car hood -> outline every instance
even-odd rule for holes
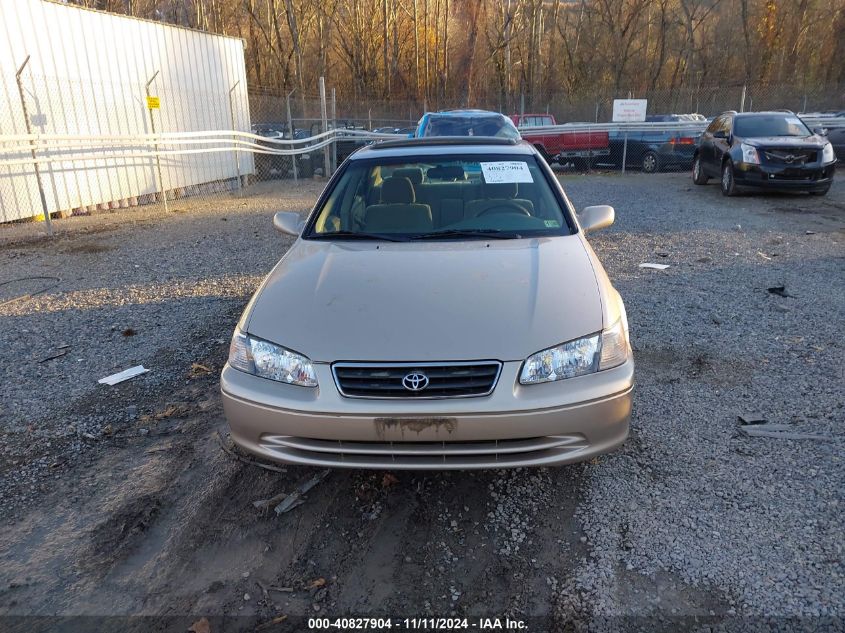
[[[319,362],[358,361],[520,360],[537,351],[602,330],[602,305],[591,257],[579,235],[536,239],[421,243],[297,241],[264,282],[253,303],[245,328],[251,335],[277,343]]]
[[[808,137],[763,137],[743,138],[742,142],[758,147],[806,148],[820,149],[827,143],[827,139],[822,138],[816,135]]]

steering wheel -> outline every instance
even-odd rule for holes
[[[522,206],[515,203],[508,203],[506,202],[497,204],[486,209],[479,213],[476,217],[481,217],[486,215],[501,214],[516,214],[531,217],[531,213]]]

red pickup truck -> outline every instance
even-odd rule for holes
[[[523,139],[533,144],[541,153],[549,163],[557,161],[561,163],[572,162],[577,167],[585,165],[593,158],[610,154],[609,134],[605,131],[589,131],[585,130],[573,131],[555,131],[532,129],[558,125],[551,114],[515,114],[510,117],[517,127]]]

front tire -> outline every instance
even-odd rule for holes
[[[830,188],[830,186],[827,187],[821,190],[810,191],[809,193],[812,195],[817,196],[824,196],[829,192]]]
[[[709,177],[705,174],[701,165],[700,156],[696,155],[693,162],[692,171],[692,176],[694,184],[699,185],[705,185],[709,182]]]
[[[723,162],[721,180],[721,191],[724,196],[735,196],[738,192],[735,182],[733,165],[732,161],[729,159]]]
[[[650,151],[645,153],[642,159],[641,164],[641,168],[644,173],[656,173],[659,169],[659,162],[657,154]]]

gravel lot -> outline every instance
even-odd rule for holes
[[[323,184],[262,183],[246,195],[179,201],[169,215],[154,207],[55,222],[58,237],[46,241],[38,224],[0,226],[0,610],[0,616],[96,615],[156,617],[157,629],[183,631],[200,616],[241,616],[211,630],[242,630],[286,614],[292,618],[264,630],[298,630],[293,615],[526,616],[534,630],[843,630],[845,613],[843,546],[845,371],[842,335],[845,313],[845,187],[838,182],[826,198],[774,194],[722,198],[716,186],[694,187],[685,174],[561,176],[576,207],[607,202],[617,208],[617,224],[590,239],[627,304],[637,365],[637,385],[631,438],[621,450],[588,463],[558,469],[448,473],[335,472],[310,492],[307,503],[282,517],[256,509],[252,502],[286,492],[317,471],[293,467],[273,472],[237,460],[221,449],[217,433],[227,438],[216,384],[232,328],[249,295],[291,242],[273,231],[269,218],[274,210],[308,210]],[[815,439],[747,437],[740,431],[739,414],[753,413]],[[114,388],[96,384],[97,379],[139,363],[151,371]],[[665,271],[640,269],[642,262],[670,264]],[[767,290],[783,285],[785,297]]]

